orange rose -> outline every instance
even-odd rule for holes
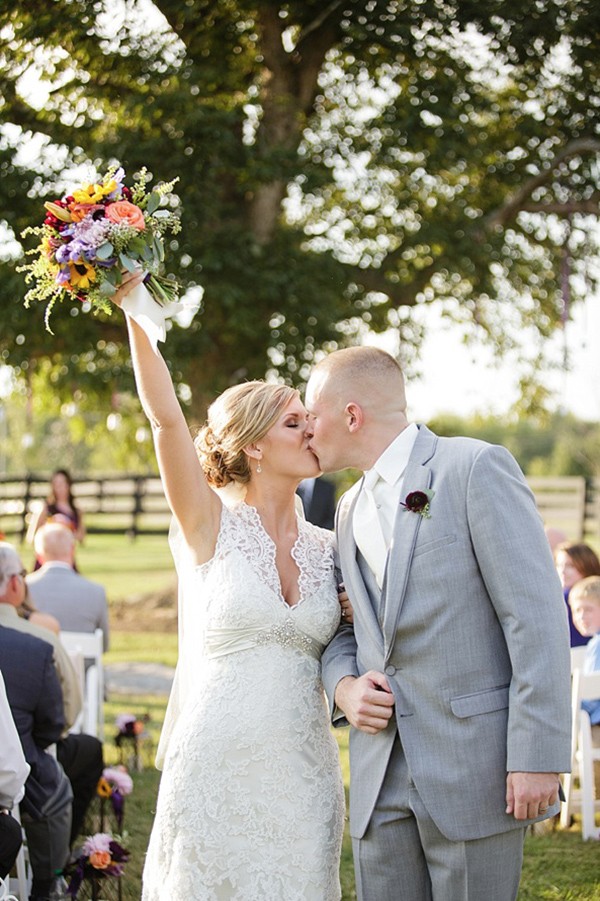
[[[107,205],[105,209],[105,214],[106,218],[115,223],[124,222],[139,230],[145,230],[145,223],[142,211],[139,207],[127,201],[117,201]]]
[[[111,863],[111,856],[109,852],[105,851],[95,851],[90,854],[89,859],[90,865],[96,869],[102,870],[107,868]]]

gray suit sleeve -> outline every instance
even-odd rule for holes
[[[322,679],[329,706],[333,726],[347,726],[348,722],[344,714],[335,704],[335,690],[340,680],[346,676],[359,676],[356,659],[357,653],[357,645],[353,626],[342,621],[335,635],[323,653],[321,661],[322,669]],[[335,550],[335,559],[336,583],[342,582],[342,576],[338,552]],[[340,504],[336,513],[336,521],[339,514]]]
[[[329,705],[332,723],[336,727],[349,725],[343,712],[335,705],[335,690],[340,680],[346,676],[359,676],[356,660],[357,646],[353,627],[349,624],[342,624],[322,655],[322,678]]]
[[[570,769],[570,657],[567,618],[562,592],[534,498],[515,460],[503,447],[486,447],[477,457],[472,468],[467,491],[467,514],[472,543],[484,582],[504,633],[510,656],[513,673],[509,693],[509,712],[507,745],[507,772],[564,772]]]

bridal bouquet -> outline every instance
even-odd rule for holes
[[[124,184],[124,169],[112,167],[98,183],[85,184],[60,199],[45,203],[46,216],[42,225],[25,229],[22,235],[34,234],[42,239],[37,247],[29,252],[36,257],[18,269],[26,272],[25,281],[31,285],[25,296],[25,307],[36,301],[47,302],[45,320],[47,329],[51,332],[49,319],[56,302],[67,300],[89,302],[93,310],[112,311],[111,297],[122,282],[124,272],[146,271],[145,288],[154,302],[162,306],[178,299],[179,285],[174,281],[160,275],[165,256],[163,239],[166,234],[176,234],[181,228],[176,214],[161,206],[161,198],[172,191],[177,179],[157,186],[151,191],[146,190],[150,178],[144,168],[138,173],[131,188]],[[157,317],[164,323],[164,318],[181,308],[177,307]],[[153,315],[146,303],[146,315]]]

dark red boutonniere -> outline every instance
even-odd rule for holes
[[[400,504],[407,510],[414,513],[418,513],[424,518],[431,518],[430,509],[430,503],[435,493],[433,490],[426,489],[422,491],[419,490],[408,493],[404,501]]]

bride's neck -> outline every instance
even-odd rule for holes
[[[273,536],[279,533],[284,533],[292,529],[296,529],[296,510],[294,486],[276,486],[263,483],[264,484],[250,484],[247,491],[245,502],[256,508],[267,531]]]

